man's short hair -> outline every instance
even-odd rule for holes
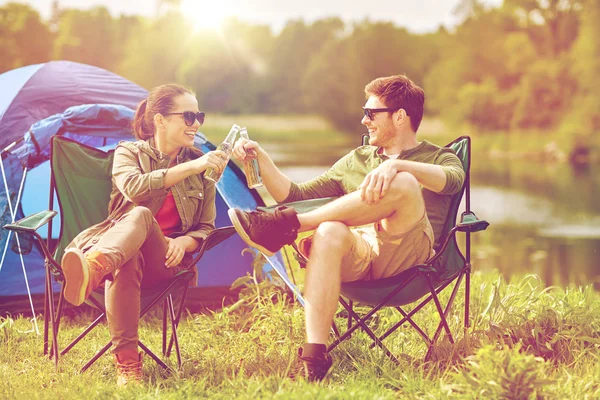
[[[365,86],[365,94],[367,99],[373,95],[377,97],[384,103],[387,108],[400,108],[404,109],[410,118],[412,131],[417,132],[423,117],[425,95],[423,89],[417,85],[404,75],[396,75],[387,77],[381,77],[372,81]]]

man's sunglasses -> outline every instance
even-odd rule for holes
[[[369,120],[373,121],[375,112],[376,113],[385,112],[394,112],[400,109],[401,108],[367,108],[363,107],[364,112],[364,116],[366,116]]]
[[[183,111],[185,112],[173,113],[168,113],[163,115],[183,115],[184,121],[187,126],[192,126],[197,119],[201,126],[202,125],[203,125],[205,118],[205,113],[203,112],[199,112],[195,113],[191,111]]]

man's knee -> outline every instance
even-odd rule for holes
[[[341,222],[333,221],[328,221],[320,224],[317,228],[313,237],[313,251],[317,248],[324,249],[335,249],[340,252],[351,245],[352,233],[348,226]]]
[[[413,174],[403,171],[397,174],[391,182],[388,190],[388,194],[394,197],[411,198],[417,199],[421,198],[421,189],[420,185],[418,181]]]

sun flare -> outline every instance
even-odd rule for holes
[[[180,9],[186,18],[193,22],[196,29],[208,29],[219,30],[221,27],[225,19],[230,15],[224,7],[222,3],[218,1],[192,0],[182,0],[180,4]]]

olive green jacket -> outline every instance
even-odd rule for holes
[[[135,142],[120,142],[115,150],[112,172],[112,186],[107,219],[81,232],[70,244],[84,250],[94,245],[105,232],[126,213],[136,206],[147,207],[155,215],[161,207],[168,192],[172,192],[181,221],[181,230],[171,235],[173,237],[187,235],[199,240],[204,239],[215,227],[216,210],[215,199],[216,191],[214,183],[205,179],[201,174],[190,176],[168,189],[164,185],[164,177],[171,159],[154,147],[154,138],[147,140],[139,140]],[[182,149],[177,158],[179,164],[199,157],[203,154],[200,150],[191,147]]]

